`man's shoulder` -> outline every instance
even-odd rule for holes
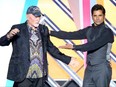
[[[47,28],[47,29],[49,28],[45,25],[39,24],[39,27],[42,28]]]
[[[42,34],[43,32],[44,35],[48,35],[49,33],[48,27],[44,25],[40,24],[39,23],[39,28]]]
[[[48,27],[45,25],[39,24],[39,28],[43,31],[46,32],[48,32]]]
[[[110,27],[108,27],[105,23],[105,31],[112,32],[113,32]]]
[[[93,26],[88,26],[84,28],[82,29],[91,29],[92,27]]]
[[[15,24],[11,27],[18,27],[25,26],[27,24],[25,23],[21,23],[19,24]]]

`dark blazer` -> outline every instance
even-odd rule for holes
[[[14,81],[18,82],[24,80],[24,79],[26,76],[29,68],[30,62],[30,53],[29,38],[29,34],[27,26],[27,22],[24,23],[15,25],[12,26],[11,30],[15,28],[17,28],[21,31],[11,39],[9,41],[5,34],[4,36],[0,38],[0,46],[7,46],[12,42],[13,51],[11,57],[9,64],[9,66],[7,78]],[[65,55],[58,50],[52,43],[49,38],[48,28],[44,25],[39,25],[39,28],[38,29],[40,32],[42,40],[43,52],[44,64],[44,68],[47,72],[48,69],[47,64],[48,66],[47,57],[47,51],[55,58],[56,58],[67,64],[69,63],[71,58],[70,57]]]

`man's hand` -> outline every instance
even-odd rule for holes
[[[65,44],[67,45],[59,46],[59,48],[66,49],[72,49],[73,47],[73,45],[71,44]]]
[[[77,59],[77,58],[72,57],[70,62],[69,65],[73,67],[77,67],[79,64],[78,60]]]
[[[13,29],[7,34],[7,38],[10,39],[18,33],[20,32],[19,29],[15,28],[16,29]]]

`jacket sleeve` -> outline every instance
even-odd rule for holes
[[[1,37],[0,40],[0,46],[8,46],[12,40],[13,38],[12,39],[8,39],[7,36],[7,35],[11,30],[15,28],[15,25],[13,25],[9,31],[8,33],[7,31],[7,34]]]
[[[75,40],[79,39],[77,40],[82,39],[86,39],[86,33],[89,27],[88,27],[86,28],[85,28],[81,30],[71,32],[61,31],[51,31],[51,34],[50,35],[58,38],[63,39]]]
[[[9,32],[6,32],[8,33],[0,38],[0,46],[8,46],[10,43],[11,41],[12,43],[13,39],[15,36],[13,38],[9,39],[8,40],[7,35],[11,30],[17,27],[14,25],[13,25],[9,31]]]
[[[69,64],[71,59],[71,57],[66,55],[63,53],[61,53],[57,47],[53,45],[54,44],[50,41],[49,34],[48,34],[47,38],[48,36],[47,43],[48,41],[47,46],[47,50],[50,54],[50,55],[59,60],[67,64]]]
[[[0,46],[8,46],[10,43],[10,39],[9,41],[6,35],[5,35],[1,37],[0,40]]]
[[[108,43],[113,43],[114,41],[114,37],[112,31],[109,29],[105,29],[101,36],[100,36],[95,40],[91,42],[89,42],[85,44],[79,45],[75,45],[73,46],[73,50],[87,51],[95,50],[103,46]]]

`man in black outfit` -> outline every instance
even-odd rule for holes
[[[50,33],[51,35],[62,39],[77,40],[83,39],[87,39],[88,42],[84,44],[80,45],[75,45],[67,44],[63,46],[60,46],[60,48],[76,50],[85,51],[87,51],[87,62],[86,60],[87,66],[85,70],[84,78],[83,83],[83,87],[109,87],[109,86],[111,79],[112,73],[112,69],[110,65],[110,54],[112,43],[114,42],[114,38],[113,33],[110,28],[106,26],[104,22],[105,16],[105,10],[103,6],[99,4],[97,4],[93,6],[91,10],[92,18],[94,23],[92,25],[78,31],[71,32],[59,31],[60,32],[52,31]]]
[[[40,19],[42,14],[41,13],[40,9],[36,6],[30,6],[27,11],[26,17],[27,15],[27,20],[25,23],[13,25],[10,31],[5,35],[0,38],[0,46],[8,46],[12,41],[13,50],[10,61],[9,66],[9,68],[7,78],[14,81],[14,86],[12,87],[45,87],[45,81],[47,80],[48,72],[48,67],[47,54],[47,50],[54,58],[58,59],[67,64],[74,65],[72,66],[76,65],[76,61],[75,63],[76,58],[72,58],[62,53],[54,46],[50,40],[47,26],[39,24]]]

